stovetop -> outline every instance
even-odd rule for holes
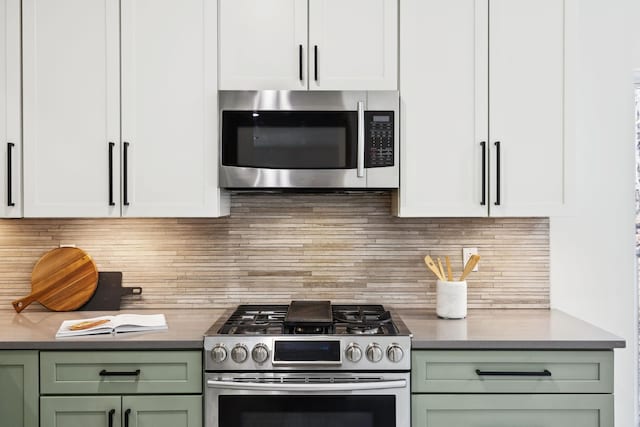
[[[220,318],[205,334],[204,343],[205,357],[205,370],[210,371],[261,371],[282,370],[397,371],[410,369],[411,334],[400,318],[380,305],[333,305],[328,301],[294,301],[289,305],[241,305]]]

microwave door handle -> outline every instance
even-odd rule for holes
[[[364,102],[360,101],[357,103],[358,125],[357,154],[357,177],[360,178],[364,177],[364,167],[365,145],[365,132],[364,125],[365,127],[364,110]]]
[[[210,388],[234,390],[259,391],[310,392],[341,391],[347,392],[352,391],[380,390],[391,389],[402,389],[407,387],[407,382],[404,378],[399,380],[364,382],[330,383],[277,383],[247,382],[216,380],[208,380],[206,385]]]

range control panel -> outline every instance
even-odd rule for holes
[[[394,166],[394,111],[365,111],[366,132],[365,137],[365,167],[370,168]]]

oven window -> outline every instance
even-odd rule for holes
[[[223,111],[222,150],[222,165],[232,166],[279,169],[348,169],[357,167],[357,112],[333,111]]]
[[[224,395],[219,397],[219,427],[378,427],[396,427],[396,419],[395,396],[375,395],[346,395],[332,396],[328,395],[306,396],[288,396],[280,395],[276,396],[254,395]]]

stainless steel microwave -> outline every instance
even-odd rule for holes
[[[399,95],[394,91],[359,92],[355,91],[328,92],[310,91],[221,91],[220,96],[220,186],[227,188],[367,188],[375,189],[397,188],[399,183],[399,144],[398,131]]]

